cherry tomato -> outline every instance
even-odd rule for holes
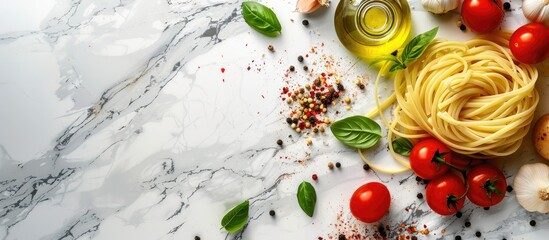
[[[467,27],[473,31],[479,33],[486,33],[490,32],[494,30],[499,26],[502,21],[504,16],[503,7],[501,0],[464,0],[462,6],[461,10],[461,14],[463,21]]]
[[[371,182],[363,185],[356,190],[353,194],[350,200],[350,209],[352,214],[359,220],[368,223],[372,223],[377,221],[381,219],[387,212],[389,208],[391,198],[388,190],[386,186],[381,183],[377,182]]]
[[[449,168],[448,166],[435,160],[442,159],[448,163],[452,164],[452,154],[449,148],[443,143],[436,139],[431,138],[420,141],[416,144],[412,149],[409,157],[412,170],[420,177],[424,179],[433,179],[441,176],[447,172]]]
[[[507,185],[505,177],[501,170],[489,164],[482,164],[472,168],[467,174],[467,182],[470,187],[467,194],[469,200],[478,206],[487,207],[495,205],[502,201],[505,195]]]
[[[461,177],[451,172],[444,175],[429,182],[426,189],[426,200],[430,208],[435,212],[441,215],[451,215],[462,209],[466,197],[464,197],[458,200],[457,198],[462,197],[466,191],[466,187],[464,182]]]
[[[514,57],[521,62],[528,64],[533,64],[538,63],[549,57],[549,28],[540,23],[529,23],[515,30],[510,39],[509,47]]]

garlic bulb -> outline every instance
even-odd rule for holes
[[[428,11],[436,14],[440,14],[445,13],[458,7],[460,3],[460,0],[422,0],[422,4],[424,8]]]
[[[313,12],[322,6],[324,6],[328,7],[330,5],[329,4],[328,0],[298,0],[296,4],[296,11],[302,13],[309,13]]]
[[[517,200],[522,207],[531,212],[536,211],[543,213],[549,213],[549,166],[542,163],[535,163],[533,164],[527,164],[522,166],[519,170],[514,180],[513,185],[516,195]]]
[[[549,0],[523,0],[522,7],[523,12],[526,18],[532,21],[537,22],[543,23],[545,26],[549,27]]]

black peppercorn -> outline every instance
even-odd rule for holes
[[[301,56],[297,56],[299,57],[297,58],[299,62],[303,62],[304,59],[303,56],[299,55]]]
[[[415,180],[419,182],[422,181],[422,178],[418,176],[417,175],[415,179],[417,179]]]
[[[337,84],[337,88],[339,91],[343,91],[344,89],[343,85],[339,84]]]
[[[359,87],[362,91],[365,87],[365,85],[364,84],[360,84]]]
[[[292,124],[292,118],[286,118],[286,122],[289,124]]]
[[[200,237],[199,236],[195,236],[194,239],[196,240],[200,240]]]
[[[509,192],[513,191],[513,187],[510,185],[509,184],[506,188],[506,191]]]
[[[476,237],[480,238],[481,236],[481,234],[478,230],[475,234]]]
[[[370,168],[371,167],[367,164],[364,164],[363,167],[364,170],[368,171]]]
[[[463,24],[461,24],[459,28],[460,28],[460,30],[464,31],[468,28]]]
[[[338,168],[342,167],[341,166],[340,162],[336,162],[335,166]]]
[[[429,180],[424,179],[423,182],[424,184],[428,184],[429,182]]]
[[[308,66],[303,66],[303,70],[306,71],[308,71]]]
[[[530,226],[534,227],[532,226],[536,226],[536,221],[535,220],[532,220],[529,222]]]
[[[458,218],[461,218],[462,217],[462,213],[459,211],[458,211],[455,216]]]
[[[462,239],[461,236],[457,235],[456,237],[455,235],[455,240],[461,240]]]
[[[505,2],[503,5],[504,9],[505,10],[509,11],[511,6],[509,2]]]
[[[275,216],[275,211],[274,210],[270,210],[269,213],[270,216]]]
[[[299,121],[299,119],[297,118],[293,118],[292,121],[292,123],[297,124]]]
[[[283,145],[283,141],[280,139],[278,139],[276,143],[278,144],[276,145],[282,146]]]
[[[491,208],[489,207],[484,207],[484,210],[489,210]]]
[[[398,52],[398,50],[395,50],[395,51],[391,53],[391,55],[396,56],[397,56]]]
[[[305,18],[302,22],[302,23],[304,26],[308,26],[309,25],[309,21],[306,19]]]
[[[419,193],[416,195],[418,199],[422,199],[423,198],[423,194],[421,193]]]
[[[311,124],[317,123],[316,122],[316,118],[314,116],[310,116],[312,117],[308,117],[310,118],[308,119]]]
[[[340,240],[346,240],[346,238],[344,234],[340,234],[338,238]]]
[[[465,227],[470,227],[471,225],[472,224],[468,221],[465,222]]]
[[[294,66],[290,66],[289,69],[291,72],[295,71],[295,67]]]
[[[411,239],[412,240],[417,240],[417,237],[416,236],[412,236]]]

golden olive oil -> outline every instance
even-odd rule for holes
[[[337,35],[344,46],[350,51],[366,60],[389,54],[393,52],[404,44],[410,35],[412,25],[410,9],[407,0],[340,0],[336,10],[334,22]]]

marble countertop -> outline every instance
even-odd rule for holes
[[[305,63],[313,73],[329,70],[339,74],[352,102],[350,111],[340,104],[327,114],[333,119],[365,113],[374,106],[373,84],[375,71],[351,54],[339,42],[332,26],[337,0],[328,8],[305,16],[294,11],[295,0],[261,1],[276,11],[284,32],[277,38],[265,37],[250,29],[243,20],[240,10],[241,1],[147,0],[39,0],[0,1],[0,150],[0,239],[192,239],[196,236],[205,239],[336,239],[339,234],[360,235],[359,239],[375,236],[375,227],[355,220],[348,211],[349,197],[358,186],[371,181],[380,181],[387,185],[392,195],[391,211],[378,224],[389,227],[388,236],[394,238],[401,234],[433,239],[473,238],[477,230],[487,239],[543,239],[549,232],[547,215],[527,212],[518,205],[513,192],[507,194],[502,203],[488,210],[466,203],[461,217],[443,217],[431,212],[425,201],[415,197],[426,185],[417,183],[412,172],[392,175],[362,170],[363,163],[355,151],[339,144],[330,133],[307,136],[295,133],[285,121],[290,109],[280,98],[281,89],[290,84],[304,84],[310,77],[301,68]],[[439,37],[464,41],[474,37],[473,33],[460,31],[455,25],[459,12],[435,16],[424,11],[419,0],[410,0],[415,34],[440,25]],[[220,228],[220,221],[227,210],[246,199],[250,199],[250,219],[244,230],[231,235]],[[528,137],[518,152],[495,162],[503,169],[510,184],[518,167],[527,162],[543,161],[535,153]],[[296,188],[302,180],[313,181],[318,197],[315,215],[311,219],[301,211],[296,199]],[[538,87],[541,98],[536,116],[549,111],[549,81],[547,65],[543,65]],[[520,9],[520,1],[512,1],[512,11],[506,13],[503,28],[513,29],[527,22]],[[392,165],[384,140],[377,149],[367,152],[378,164]],[[416,226],[418,230],[429,229],[429,234],[398,232],[401,226]],[[361,78],[367,86],[363,91],[354,86],[354,80]],[[341,162],[341,167],[333,170],[327,169],[328,162]],[[298,67],[295,73],[286,72],[290,64]],[[304,63],[298,63],[297,55],[307,55]],[[275,53],[267,51],[268,44],[275,47]],[[309,19],[309,26],[301,25],[302,19]],[[276,144],[278,138],[284,141],[283,148]],[[318,174],[318,181],[311,180],[311,174]],[[471,221],[472,227],[464,227],[464,221]],[[537,220],[535,228],[529,225],[530,220]],[[276,210],[276,217],[269,216],[270,210]]]

